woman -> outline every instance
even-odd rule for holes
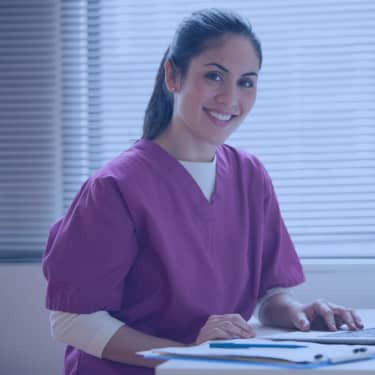
[[[333,330],[344,323],[352,330],[363,326],[355,311],[320,300],[303,306],[289,294],[289,288],[304,282],[303,270],[281,216],[271,180],[258,158],[223,144],[229,135],[240,125],[255,103],[258,76],[262,62],[261,46],[247,21],[232,13],[218,10],[204,10],[194,13],[180,25],[161,63],[152,96],[145,114],[143,138],[130,149],[109,163],[86,181],[65,216],[52,227],[44,259],[44,272],[48,281],[47,308],[56,312],[52,314],[52,328],[58,338],[68,344],[65,360],[65,374],[151,374],[157,361],[146,360],[136,355],[137,351],[159,347],[198,344],[207,340],[254,336],[254,331],[247,322],[260,302],[259,318],[266,324],[308,330],[312,325],[322,323],[326,329]]]

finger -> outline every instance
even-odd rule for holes
[[[357,310],[352,309],[348,308],[350,309],[340,306],[336,306],[338,307],[348,311],[348,312],[351,316],[351,318],[353,322],[353,329],[363,329],[364,327],[363,321],[356,311]],[[342,323],[340,324],[344,324],[345,323],[344,319],[342,319]]]
[[[238,314],[227,314],[223,315],[216,315],[207,323],[212,324],[215,326],[222,324],[225,322],[230,322],[239,329],[245,332],[248,336],[252,337],[256,335],[254,331],[248,323]],[[242,334],[241,337],[244,337],[244,334]]]
[[[308,331],[310,328],[310,323],[305,313],[301,311],[296,311],[291,314],[293,314],[291,320],[294,326],[299,330],[304,331]]]
[[[255,336],[254,332],[250,329],[251,330],[246,329],[246,330],[241,327],[236,325],[231,321],[227,320],[218,323],[218,327],[222,329],[231,334],[232,334],[232,338],[237,337],[243,338],[247,338]]]
[[[230,339],[232,338],[229,333],[217,327],[204,327],[197,338],[195,343],[198,345],[209,340],[222,339]]]
[[[232,323],[246,332],[250,335],[255,336],[255,332],[252,327],[248,324],[248,322],[244,320],[242,316],[239,314],[228,314],[223,316],[224,317],[227,319],[229,319]]]
[[[341,327],[344,323],[350,330],[356,330],[361,327],[361,325],[357,326],[357,318],[358,320],[359,318],[358,323],[362,323],[362,322],[360,318],[354,309],[348,308],[338,305],[332,303],[328,303],[328,304],[334,312],[337,327]],[[363,324],[362,324],[362,328],[363,328]]]
[[[336,327],[340,328],[341,327],[346,323],[344,321],[340,315],[335,314],[335,321]]]
[[[218,318],[219,320],[221,316],[219,315],[210,315],[207,321],[207,323],[209,322],[213,322],[218,320]]]
[[[247,338],[256,336],[254,329],[244,320],[240,314],[226,314],[222,315],[214,315],[210,316],[207,322],[207,325],[211,326],[219,326],[225,322],[231,322],[235,326],[240,330],[236,330],[238,337],[242,337]],[[227,329],[232,329],[231,327]]]
[[[322,317],[325,323],[330,331],[336,331],[337,329],[335,320],[335,316],[334,312],[327,303],[323,302],[324,301],[320,301],[313,304],[315,312],[321,317]]]
[[[219,339],[231,339],[233,338],[233,334],[230,332],[222,328],[218,327],[213,327],[212,329],[208,330],[208,332],[206,334],[208,340]]]
[[[343,324],[346,324],[349,329],[352,330],[356,330],[357,328],[355,324],[354,320],[351,313],[347,310],[349,309],[341,308],[343,309],[335,310],[335,314],[339,315],[339,316],[342,320]]]
[[[338,320],[338,318],[342,321],[341,325],[346,324],[350,330],[357,330],[358,328],[354,314],[356,314],[354,310],[343,307],[339,307],[334,309],[335,314],[337,315],[336,320]]]
[[[351,311],[355,324],[357,328],[362,329],[364,328],[364,326],[363,322],[361,318],[355,310],[351,310]]]
[[[250,327],[250,331],[249,329],[244,330],[243,328],[236,325],[231,321],[230,322],[230,317],[226,316],[223,316],[219,318],[221,319],[214,319],[207,321],[206,326],[205,324],[204,330],[208,331],[211,330],[211,331],[216,328],[219,328],[229,334],[231,339],[232,338],[237,337],[246,338],[255,337],[255,333]]]

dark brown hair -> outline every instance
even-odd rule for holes
[[[259,60],[259,69],[262,64],[262,51],[260,42],[252,30],[251,24],[239,15],[231,11],[216,9],[205,9],[193,13],[190,17],[183,20],[177,29],[172,42],[170,46],[165,53],[159,67],[155,82],[154,89],[145,112],[143,128],[143,138],[152,140],[161,134],[169,125],[173,111],[173,96],[168,90],[165,84],[165,71],[164,67],[165,61],[170,60],[175,69],[177,69],[182,79],[186,76],[191,60],[206,50],[210,48],[227,34],[231,34],[240,35],[246,37],[254,48]]]

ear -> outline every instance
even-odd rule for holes
[[[168,90],[172,93],[177,92],[180,88],[180,82],[178,70],[170,60],[166,60],[164,64],[165,74],[165,83]]]

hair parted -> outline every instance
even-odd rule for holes
[[[262,64],[262,53],[261,44],[254,32],[251,25],[246,19],[235,13],[229,10],[217,9],[212,8],[200,10],[192,13],[191,16],[183,20],[178,27],[171,44],[167,49],[163,57],[158,70],[153,91],[145,112],[143,127],[143,134],[142,138],[152,140],[161,134],[168,126],[173,113],[173,95],[168,90],[165,83],[165,73],[164,64],[169,59],[183,80],[186,76],[191,60],[206,50],[213,47],[216,43],[220,42],[223,37],[229,34],[233,34],[246,37],[254,48],[259,60],[259,69]]]

